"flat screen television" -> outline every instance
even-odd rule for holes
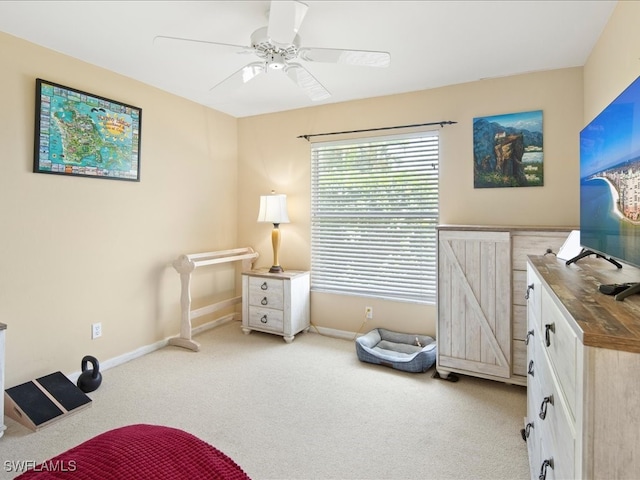
[[[595,254],[609,260],[621,268],[620,262],[640,267],[640,76],[580,132],[580,242],[584,252],[576,258],[591,254]],[[636,293],[635,288],[620,296],[619,300],[632,293]]]

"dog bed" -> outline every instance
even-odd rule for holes
[[[372,330],[366,334],[357,338],[355,342],[357,355],[360,361],[386,366],[399,370],[415,373],[425,372],[434,365],[436,358],[436,344],[434,338],[427,336],[400,333],[380,328]]]

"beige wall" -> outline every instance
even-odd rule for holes
[[[459,224],[576,226],[579,222],[578,189],[578,133],[582,123],[582,68],[573,68],[488,80],[407,94],[329,105],[239,119],[239,174],[242,184],[238,206],[240,214],[238,229],[240,243],[253,245],[263,254],[259,262],[266,267],[272,259],[268,225],[256,224],[259,195],[273,190],[289,195],[291,224],[283,225],[280,263],[287,269],[310,269],[310,176],[309,143],[299,135],[452,120],[459,123],[441,128],[441,180],[440,185],[441,223]],[[474,117],[543,109],[544,133],[544,187],[485,189],[473,189],[472,121]],[[374,306],[374,318],[362,330],[380,326],[413,333],[435,334],[435,307],[349,296],[312,293],[312,322],[318,326],[354,332],[361,327],[365,305]]]
[[[79,372],[82,356],[92,353],[102,362],[176,334],[179,322],[179,277],[169,263],[180,254],[235,247],[237,243],[236,233],[237,163],[236,119],[142,84],[4,34],[0,33],[0,154],[2,169],[0,176],[0,321],[6,324],[6,378],[8,387],[57,370],[67,373]],[[70,177],[32,173],[35,81],[37,77],[142,107],[141,182],[130,182]],[[103,337],[90,340],[90,324],[102,322]]]
[[[0,321],[7,324],[6,378],[8,387],[58,369],[68,374],[79,370],[82,356],[91,353],[104,362],[178,333],[178,277],[169,264],[179,254],[249,245],[261,252],[260,265],[271,265],[270,226],[256,223],[259,195],[274,189],[289,196],[291,224],[282,225],[281,263],[287,268],[309,269],[309,143],[296,137],[302,134],[450,120],[459,122],[441,130],[441,219],[443,223],[510,225],[578,225],[578,131],[640,73],[640,2],[620,2],[583,70],[576,68],[488,80],[402,95],[330,105],[237,120],[115,74],[0,33],[0,154],[3,170],[0,180],[0,244],[3,257],[0,272]],[[141,183],[136,183],[32,174],[34,93],[36,76],[143,108]],[[536,109],[544,111],[545,187],[474,190],[472,166],[472,121],[474,117]],[[312,321],[320,326],[354,333],[360,327],[365,304],[374,306],[375,318],[365,328],[380,326],[418,333],[435,333],[435,307],[316,293],[312,297]],[[201,276],[193,294],[202,294],[212,286],[228,288],[228,271],[222,276]],[[104,336],[90,341],[90,324],[102,321]]]
[[[630,84],[640,75],[640,30],[638,26],[640,22],[640,1],[619,1],[591,54],[584,67],[584,126],[596,116]]]

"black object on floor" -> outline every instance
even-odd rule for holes
[[[35,431],[57,420],[91,405],[92,400],[75,385],[61,372],[56,372],[5,390],[5,414],[28,428]]]
[[[441,376],[440,375],[436,370],[433,375],[432,378],[439,379],[446,381],[452,382],[456,382],[460,379],[459,378],[456,374],[452,373],[448,373],[450,374],[445,378]]]

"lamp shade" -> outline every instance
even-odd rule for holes
[[[260,198],[260,208],[257,221],[260,222],[266,222],[276,224],[285,223],[289,223],[289,219],[287,211],[287,206],[286,195],[282,194],[272,194],[270,195],[262,195]]]

